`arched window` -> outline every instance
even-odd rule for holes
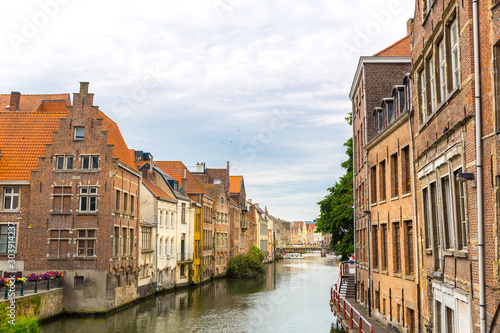
[[[174,240],[174,238],[172,238],[171,241],[171,255],[175,255]]]
[[[159,244],[158,254],[160,255],[162,254],[163,244],[163,238],[161,238]]]

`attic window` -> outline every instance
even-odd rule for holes
[[[74,139],[79,140],[85,139],[84,138],[84,127],[75,127],[75,132]]]

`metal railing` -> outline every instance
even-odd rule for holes
[[[8,299],[10,294],[14,293],[14,297],[21,296],[25,296],[25,292],[27,294],[38,293],[39,290],[51,290],[51,288],[61,288],[61,278],[55,278],[53,279],[45,280],[33,282],[21,282],[19,281],[15,283],[15,289],[10,289],[9,286],[4,286],[0,287],[0,299],[4,299],[4,300]]]
[[[351,305],[349,301],[346,300],[344,296],[339,293],[343,280],[343,276],[349,273],[349,262],[341,262],[339,267],[340,269],[337,283],[331,287],[331,292],[330,299],[332,306],[332,311],[336,306],[337,314],[342,314],[342,319],[349,322],[349,329],[353,330],[355,323],[358,327],[358,333],[366,333],[368,332],[373,333],[373,327],[365,317]],[[363,330],[363,321],[366,325],[367,331]],[[357,316],[357,322],[355,317],[355,313]]]

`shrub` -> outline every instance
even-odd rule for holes
[[[7,317],[8,310],[6,306],[8,302],[4,302],[0,308],[0,332],[5,333],[40,333],[41,329],[37,319],[33,317],[16,316],[15,321],[15,325],[12,325],[8,322],[12,319],[8,316]]]
[[[233,257],[229,258],[228,271],[228,275],[232,277],[241,278],[253,278],[261,274],[265,271],[264,267],[259,257],[258,257],[252,253],[251,254],[243,255],[243,254]]]
[[[260,261],[261,263],[264,259],[264,252],[259,249],[256,245],[253,245],[251,249],[251,251],[252,255],[256,256]]]

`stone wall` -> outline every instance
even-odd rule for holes
[[[39,291],[39,293],[14,298],[15,303],[16,318],[23,316],[34,316],[39,319],[47,318],[59,314],[63,312],[63,288],[56,288],[49,291]],[[1,298],[0,303],[0,307],[7,306],[8,308],[11,304],[10,299],[5,300]]]

